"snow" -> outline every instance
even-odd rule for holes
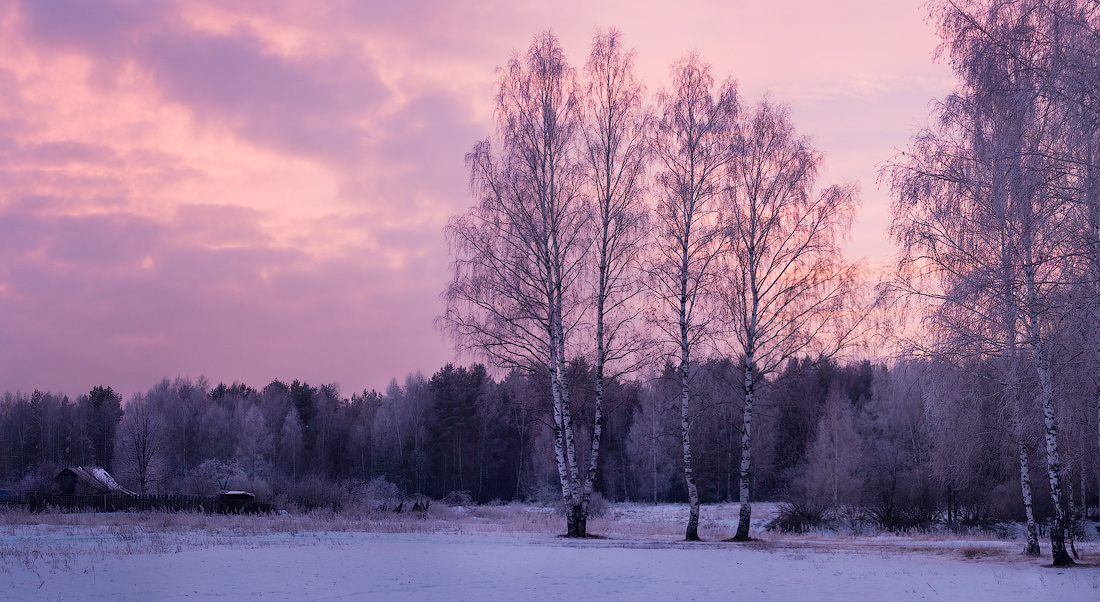
[[[94,478],[108,486],[113,492],[122,488],[105,469],[100,467],[85,468],[92,474]]]
[[[467,508],[392,526],[407,532],[379,532],[332,522],[340,531],[298,531],[304,519],[277,517],[196,518],[188,525],[160,515],[106,515],[68,520],[69,524],[8,524],[0,514],[0,599],[23,600],[442,600],[711,600],[720,599],[835,600],[868,599],[913,600],[1100,600],[1100,547],[1095,543],[1078,544],[1089,567],[1051,569],[1049,556],[1038,560],[1021,556],[1019,541],[922,539],[891,536],[852,538],[819,536],[781,537],[761,532],[761,540],[743,545],[712,540],[688,544],[670,534],[641,532],[686,512],[686,507],[654,508],[647,524],[645,507],[614,507],[608,517],[593,522],[608,539],[568,540],[543,527],[544,510]],[[386,530],[387,516],[360,523],[361,528]],[[489,531],[533,522],[538,531]],[[700,533],[707,537],[706,514],[725,514],[704,506]],[[554,525],[561,517],[545,516]],[[709,528],[721,528],[721,518]]]

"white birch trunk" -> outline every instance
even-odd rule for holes
[[[597,375],[593,430],[591,446],[588,461],[588,467],[584,482],[582,501],[583,515],[587,517],[590,505],[591,495],[594,489],[602,437],[603,407],[603,384],[601,375]]]
[[[652,479],[653,503],[657,503],[657,496],[659,476],[658,469],[658,449],[657,445],[658,439],[654,433],[650,438],[652,469],[651,477]]]
[[[679,346],[681,430],[685,482],[689,499],[689,518],[685,539],[698,540],[699,498],[693,472],[690,430],[692,420],[689,376],[692,347],[708,328],[709,315],[695,322],[701,296],[713,295],[715,270],[725,245],[720,232],[716,199],[723,188],[721,171],[732,159],[733,143],[731,125],[737,111],[736,87],[729,79],[712,95],[713,78],[710,74],[710,66],[692,52],[673,65],[674,91],[659,94],[663,114],[658,124],[655,152],[666,168],[658,177],[663,192],[657,214],[667,228],[658,241],[662,248],[661,263],[655,272],[659,274],[661,300],[667,302],[676,322],[661,327],[671,342]]]
[[[1022,495],[1025,513],[1026,527],[1026,543],[1025,554],[1031,556],[1040,556],[1041,550],[1038,541],[1038,534],[1033,510],[1032,489],[1030,478],[1030,464],[1028,451],[1022,433],[1022,427],[1017,416],[1015,424]]]
[[[1027,264],[1023,270],[1026,280],[1028,304],[1027,325],[1036,373],[1039,381],[1040,404],[1043,414],[1047,464],[1052,506],[1052,512],[1050,532],[1053,562],[1055,566],[1065,566],[1075,564],[1066,549],[1065,538],[1065,504],[1062,482],[1062,469],[1057,436],[1057,424],[1050,362],[1042,336],[1036,298],[1036,285],[1033,265]],[[1031,260],[1029,250],[1025,249],[1026,259]]]
[[[1087,148],[1088,180],[1090,184],[1086,197],[1089,214],[1089,228],[1090,238],[1087,244],[1090,249],[1089,255],[1094,294],[1100,299],[1100,197],[1100,192],[1096,183],[1100,178],[1094,165],[1096,160],[1090,135]],[[1094,370],[1100,367],[1100,309],[1093,305],[1091,313],[1092,333],[1092,349]],[[1097,447],[1100,451],[1100,385],[1098,385],[1095,400],[1097,415]],[[1097,506],[1097,513],[1100,517],[1100,455],[1096,463],[1096,473],[1098,489]],[[1086,502],[1083,508],[1085,514],[1088,515],[1088,507]]]
[[[562,402],[562,422],[570,495],[563,500],[567,507],[566,513],[568,522],[566,534],[570,537],[584,537],[586,533],[586,516],[582,514],[578,462],[571,413],[570,400],[564,363],[561,359],[565,349],[559,341],[559,357],[558,370],[559,392]]]
[[[559,389],[559,384],[554,371],[550,373],[552,394],[554,427],[554,448],[563,500],[568,502],[573,496],[567,466],[565,454],[564,434],[563,405]],[[567,504],[566,511],[568,516],[570,509]]]
[[[681,357],[679,370],[681,383],[681,433],[685,480],[689,501],[689,518],[686,529],[685,540],[692,541],[699,541],[698,528],[700,505],[697,488],[694,480],[692,456],[690,441],[690,394],[689,379],[690,357],[688,294],[688,247],[686,243],[690,238],[691,213],[687,213],[685,242],[682,257],[680,310],[679,315]]]
[[[750,492],[752,460],[752,429],[754,394],[753,356],[750,350],[746,355],[744,377],[744,415],[743,420],[739,492],[740,500],[740,509],[738,527],[734,537],[734,541],[748,541],[751,516],[751,503]]]
[[[559,463],[559,476],[562,482],[564,503],[567,522],[567,537],[584,537],[586,533],[586,516],[582,509],[578,464],[571,414],[570,399],[566,374],[564,332],[561,310],[561,293],[560,280],[556,280],[554,310],[552,314],[552,328],[555,334],[551,338],[555,347],[552,353],[555,365],[555,369],[552,375],[553,385],[559,419],[560,435],[556,444],[562,448],[560,452],[556,449]]]
[[[595,230],[597,261],[597,287],[595,296],[596,348],[595,377],[595,401],[592,436],[581,492],[581,515],[587,518],[596,480],[602,441],[606,370],[609,361],[621,360],[628,355],[633,342],[616,337],[630,317],[622,318],[623,303],[630,298],[638,281],[631,280],[642,238],[639,226],[644,220],[644,212],[633,205],[640,199],[642,178],[648,158],[648,120],[643,106],[642,87],[634,77],[634,51],[624,48],[621,32],[613,29],[596,34],[585,70],[589,78],[584,138],[591,178],[590,182],[598,217]]]
[[[1024,424],[1018,389],[1018,362],[1016,338],[1016,320],[1010,317],[1009,322],[1008,344],[1009,362],[1006,378],[1004,403],[1012,408],[1013,426],[1018,455],[1022,498],[1025,512],[1026,540],[1025,554],[1031,556],[1039,556],[1041,551],[1038,539],[1038,532],[1034,514],[1032,488],[1030,478],[1030,461],[1028,449],[1025,441]]]
[[[550,308],[550,347],[548,355],[553,407],[554,431],[555,429],[554,448],[567,524],[567,534],[571,533],[575,523],[574,508],[571,502],[574,496],[573,481],[570,477],[569,466],[569,455],[570,425],[568,420],[567,405],[561,374],[562,370],[559,352],[560,347],[556,334],[554,312],[555,303],[551,292],[549,303]]]
[[[684,338],[685,342],[681,349],[681,363],[679,368],[681,383],[681,428],[685,481],[687,487],[689,500],[689,518],[686,530],[685,539],[689,541],[699,541],[698,528],[700,509],[699,497],[693,474],[693,467],[690,440],[690,422],[689,409],[690,391],[688,379],[689,361],[689,353],[685,334]]]

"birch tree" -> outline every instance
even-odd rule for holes
[[[859,320],[851,320],[858,266],[844,261],[839,246],[851,226],[859,195],[855,185],[835,185],[816,192],[815,185],[823,155],[814,149],[806,137],[797,135],[787,108],[765,98],[750,111],[742,113],[737,120],[735,152],[728,166],[730,182],[725,201],[727,249],[722,281],[723,297],[731,319],[732,333],[743,360],[743,412],[740,475],[740,515],[735,540],[748,541],[751,512],[751,498],[754,403],[760,385],[791,357],[812,347],[826,358],[850,343]]]
[[[1066,123],[1065,151],[1071,171],[1073,197],[1081,207],[1082,221],[1079,230],[1079,247],[1086,258],[1087,270],[1083,273],[1081,303],[1086,326],[1087,356],[1091,359],[1094,373],[1100,373],[1100,265],[1100,4],[1094,2],[1062,0],[1063,17],[1062,32],[1066,40],[1062,45],[1061,87],[1057,90],[1063,94]],[[1093,399],[1094,410],[1097,420],[1096,443],[1100,454],[1100,384],[1097,382]],[[1100,455],[1095,458],[1097,480],[1100,485]]]
[[[566,514],[568,537],[585,537],[587,514],[573,430],[569,388],[566,376],[567,353],[573,351],[575,331],[583,316],[582,264],[590,233],[581,194],[584,174],[579,156],[580,112],[575,72],[568,64],[557,37],[548,31],[538,34],[524,57],[514,56],[500,74],[495,102],[495,136],[478,143],[466,157],[477,205],[450,221],[446,230],[455,258],[452,264],[453,278],[443,294],[446,308],[440,324],[461,347],[481,355],[501,368],[517,368],[545,377],[550,383],[553,412],[554,451]]]
[[[738,98],[735,83],[728,79],[716,88],[710,65],[696,53],[690,53],[672,65],[672,86],[658,95],[660,117],[656,129],[655,152],[658,162],[655,222],[655,257],[650,268],[651,287],[656,297],[657,314],[654,324],[666,341],[674,346],[680,381],[681,435],[685,479],[689,500],[689,518],[686,530],[686,540],[698,540],[699,498],[693,475],[689,405],[692,395],[689,374],[693,355],[711,329],[711,312],[702,311],[718,282],[719,257],[724,245],[719,212],[720,196],[724,188],[725,168],[734,156],[733,129],[738,110]]]
[[[639,332],[634,328],[633,319],[638,309],[637,298],[640,291],[639,261],[646,228],[646,215],[643,197],[645,169],[650,149],[649,133],[650,119],[643,104],[643,88],[634,73],[635,52],[625,48],[619,30],[596,33],[586,67],[587,92],[584,98],[583,153],[592,195],[592,232],[595,279],[594,307],[595,349],[595,402],[592,437],[583,487],[580,513],[586,516],[590,496],[596,477],[603,427],[605,381],[635,369],[646,356]],[[609,373],[611,365],[619,368]]]
[[[983,2],[943,2],[933,5],[933,16],[939,23],[945,51],[961,82],[958,90],[937,106],[937,126],[921,133],[892,169],[892,187],[896,197],[893,231],[902,248],[901,268],[918,293],[936,299],[939,322],[969,341],[974,352],[1000,354],[1008,359],[1007,385],[1014,388],[1017,345],[1030,356],[1030,369],[1039,384],[1036,403],[1042,410],[1048,475],[1053,512],[1050,531],[1054,564],[1073,564],[1064,544],[1065,512],[1049,331],[1065,313],[1065,288],[1071,280],[1070,208],[1060,190],[1066,185],[1065,169],[1052,149],[1064,135],[1050,86],[1057,69],[1059,44],[1046,44],[1058,34],[1057,18],[1042,1]],[[1029,497],[1026,449],[1020,444],[1021,485],[1026,505]],[[1027,552],[1035,553],[1031,535]]]
[[[960,366],[975,358],[993,358],[1000,371],[1001,402],[1012,421],[1027,530],[1026,554],[1039,555],[1030,478],[1031,453],[1025,440],[1027,409],[1021,405],[1019,384],[1022,374],[1019,308],[1014,299],[1019,282],[1018,267],[1013,257],[1011,218],[1003,178],[993,178],[995,172],[1006,173],[992,149],[1003,145],[1005,128],[991,129],[982,125],[974,100],[965,94],[953,94],[936,106],[938,127],[920,132],[903,156],[903,168],[894,167],[892,186],[899,199],[891,232],[902,245],[898,283],[905,294],[923,297],[932,305],[924,325],[930,340],[921,351]]]

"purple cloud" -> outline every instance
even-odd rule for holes
[[[444,0],[339,2],[258,1],[18,0],[0,14],[0,210],[0,390],[43,388],[77,394],[101,383],[126,391],[143,390],[162,376],[192,375],[261,386],[275,377],[341,383],[346,392],[377,386],[416,369],[433,370],[453,356],[432,326],[449,262],[440,231],[448,216],[470,206],[463,155],[489,132],[494,68],[525,47],[536,30],[555,27],[576,67],[581,67],[594,26],[620,24],[639,51],[639,66],[652,91],[662,86],[668,61],[690,46],[700,47],[716,64],[716,73],[732,73],[757,88],[788,85],[784,73],[876,71],[888,58],[848,66],[856,52],[793,45],[772,53],[759,41],[773,35],[780,20],[760,19],[770,8],[698,1],[674,16],[645,2],[624,13],[613,5],[492,2],[463,5]],[[938,91],[894,88],[872,100],[808,95],[793,107],[801,132],[821,136],[822,148],[842,166],[902,144],[912,118],[888,135],[884,123],[902,118],[897,108],[917,95],[921,104]],[[902,38],[896,22],[864,22],[852,14],[850,28],[829,35]],[[903,39],[924,39],[915,0],[912,6],[875,8],[876,20],[905,11],[916,22]],[[781,39],[807,38],[792,21]],[[932,41],[912,54],[924,64]],[[698,29],[699,15],[724,15]],[[838,176],[865,179],[865,168]],[[905,72],[896,81],[917,81]]]

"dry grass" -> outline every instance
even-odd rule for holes
[[[1006,555],[1006,551],[1000,547],[980,546],[969,545],[959,549],[959,555],[967,559],[979,559],[991,557],[1001,557]]]

